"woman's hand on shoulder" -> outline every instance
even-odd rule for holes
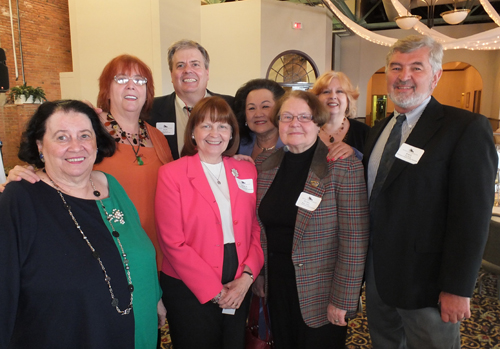
[[[37,182],[41,179],[35,172],[34,167],[29,165],[25,166],[16,165],[13,169],[10,170],[8,175],[7,180],[4,184],[0,185],[0,193],[4,190],[6,185],[10,182],[20,181],[24,179],[32,184]]]
[[[344,159],[354,154],[354,149],[350,146],[347,144],[343,142],[338,142],[340,143],[334,143],[330,145],[328,145],[329,151],[327,156],[327,160],[330,161],[335,161],[338,159]]]
[[[240,154],[235,154],[232,158],[238,161],[243,161],[241,160],[247,161],[255,165],[255,163],[251,156]]]

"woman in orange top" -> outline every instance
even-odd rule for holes
[[[101,74],[99,81],[100,88],[97,101],[97,106],[102,109],[101,120],[108,132],[114,137],[117,144],[117,149],[114,155],[93,168],[113,175],[123,187],[138,210],[142,226],[155,246],[158,270],[160,270],[163,256],[159,246],[156,232],[154,210],[154,202],[158,170],[162,165],[173,160],[168,143],[161,132],[143,120],[147,117],[152,106],[154,95],[154,85],[151,71],[148,66],[136,57],[128,55],[122,55],[115,58],[108,63]]]

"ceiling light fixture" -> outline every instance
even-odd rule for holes
[[[408,30],[414,27],[416,23],[420,21],[422,17],[417,15],[413,15],[409,15],[396,17],[394,20],[396,23],[401,29]]]
[[[454,25],[458,24],[464,21],[470,11],[469,9],[456,9],[456,8],[453,10],[444,12],[440,14],[444,21],[449,24]]]
[[[418,22],[415,26],[415,30],[421,34],[430,36],[442,44],[445,50],[457,49],[480,50],[500,50],[500,27],[498,27],[465,37],[459,38],[453,38],[446,35],[426,26],[425,24]],[[346,16],[333,4],[331,0],[321,0],[337,17],[347,28],[357,35],[366,40],[379,45],[392,46],[397,40],[397,39],[370,31],[350,19]],[[500,24],[500,17],[493,7],[488,2],[488,0],[479,0],[490,16],[499,26]],[[391,0],[399,15],[403,16],[409,11],[397,0]]]

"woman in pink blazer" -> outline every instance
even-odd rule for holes
[[[189,348],[244,348],[244,337],[249,297],[248,290],[263,266],[263,253],[260,243],[260,230],[256,215],[256,170],[253,164],[227,157],[235,153],[239,143],[237,120],[228,104],[221,97],[209,97],[200,101],[193,109],[186,128],[182,158],[159,168],[159,173],[155,206],[158,234],[164,257],[160,279],[173,344],[176,349]]]

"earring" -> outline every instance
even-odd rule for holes
[[[192,139],[195,139],[194,134],[192,134]]]
[[[350,110],[349,107],[347,107],[345,113],[345,115],[348,115]]]
[[[245,121],[245,126],[249,127],[248,126],[247,121],[246,123]]]
[[[233,138],[231,135],[230,140]]]
[[[44,156],[42,152],[40,152],[39,156],[41,161],[43,162],[41,163],[45,163],[45,161]]]

